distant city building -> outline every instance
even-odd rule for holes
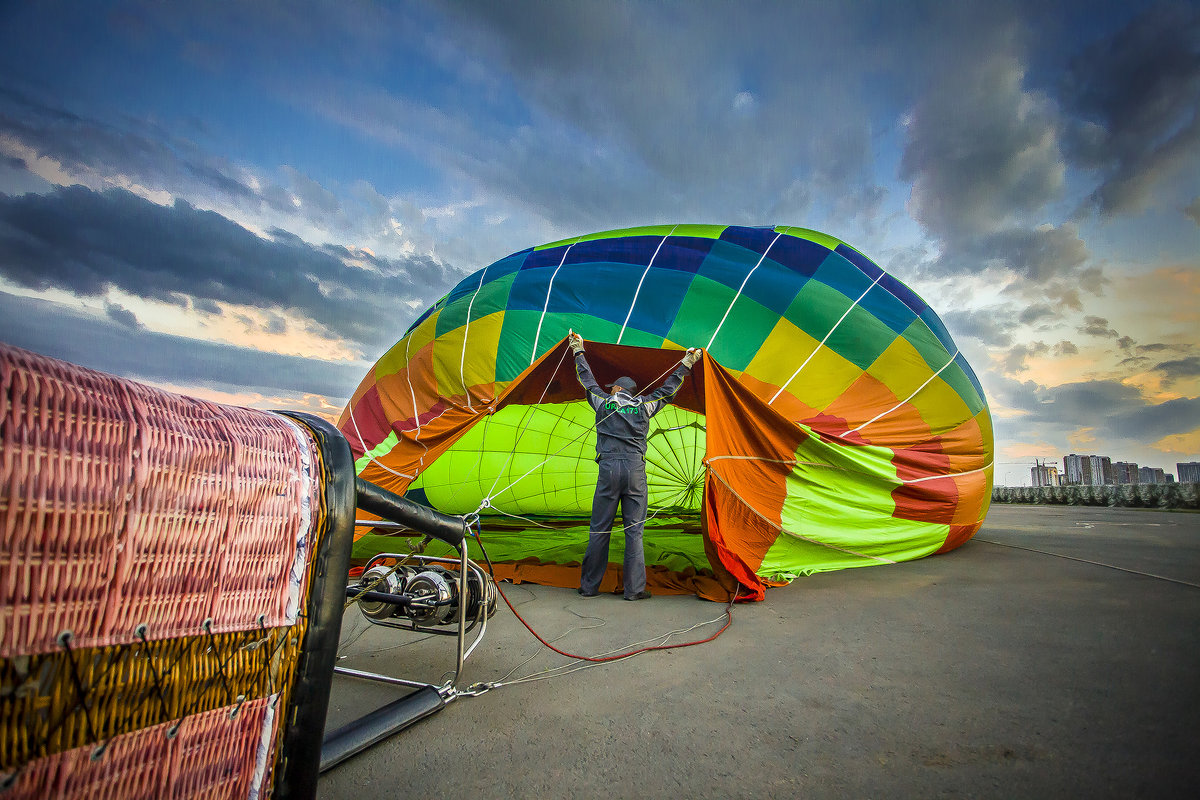
[[[1094,486],[1109,485],[1115,483],[1114,470],[1110,457],[1106,456],[1069,454],[1063,458],[1065,476],[1067,485],[1083,485]]]
[[[1178,480],[1181,483],[1200,483],[1200,462],[1176,463]]]
[[[1137,463],[1129,462],[1116,462],[1112,464],[1115,483],[1119,485],[1135,484],[1139,484],[1139,467]]]
[[[1053,465],[1046,465],[1035,462],[1035,466],[1031,469],[1032,487],[1057,486],[1061,485],[1059,472],[1057,467]]]
[[[1083,468],[1083,484],[1091,486],[1101,486],[1106,484],[1107,473],[1111,473],[1111,462],[1109,458],[1096,455],[1082,456]]]
[[[1081,485],[1083,482],[1083,474],[1082,459],[1085,457],[1075,454],[1070,454],[1063,457],[1063,472],[1066,485]]]
[[[1141,467],[1139,470],[1139,477],[1140,483],[1155,484],[1167,483],[1166,476],[1162,468]]]

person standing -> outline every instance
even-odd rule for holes
[[[567,339],[575,357],[576,374],[596,415],[596,458],[599,468],[589,530],[589,539],[582,566],[578,593],[584,597],[595,597],[607,567],[611,529],[619,506],[623,517],[625,540],[624,563],[624,599],[633,601],[651,598],[647,589],[643,537],[643,529],[647,511],[647,485],[644,460],[650,418],[660,411],[678,391],[702,351],[694,348],[688,349],[680,364],[659,388],[647,395],[635,394],[636,384],[631,377],[620,377],[603,391],[593,376],[584,353],[584,342],[579,334],[572,332]]]

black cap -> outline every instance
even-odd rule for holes
[[[608,388],[619,387],[631,392],[636,389],[636,383],[631,377],[623,376],[608,385]]]

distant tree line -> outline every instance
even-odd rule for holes
[[[1172,483],[1168,484],[1137,484],[1088,486],[994,487],[991,498],[994,503],[1050,504],[1173,509],[1200,509],[1200,483]]]

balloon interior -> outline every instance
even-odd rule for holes
[[[475,521],[498,577],[577,587],[596,478],[594,416],[578,383],[566,338],[572,330],[584,336],[589,364],[602,385],[628,374],[643,393],[656,388],[691,346],[705,351],[669,407],[653,418],[645,456],[650,500],[644,540],[650,588],[725,600],[733,594],[761,600],[766,589],[818,572],[899,562],[953,550],[978,531],[987,512],[992,484],[993,440],[989,410],[977,378],[932,308],[860,252],[831,236],[802,228],[668,225],[591,234],[522,250],[471,274],[421,316],[367,374],[337,425],[350,443],[360,477],[419,503]],[[354,552],[359,559],[396,549],[395,533],[360,526]],[[604,591],[621,585],[621,521],[618,517]]]

